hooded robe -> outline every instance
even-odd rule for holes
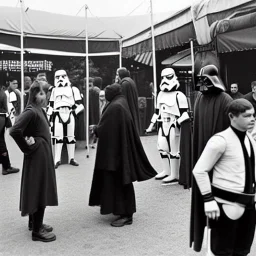
[[[128,104],[124,96],[120,95],[114,91],[121,85],[115,84],[109,87],[114,88],[112,99],[107,98],[107,94],[108,86],[106,89],[106,97],[109,103],[104,110],[100,121],[94,132],[98,137],[98,143],[93,178],[89,201],[90,206],[101,205],[101,214],[107,214],[112,213],[118,215],[131,215],[136,211],[134,190],[132,182],[137,181],[143,181],[154,177],[157,173],[149,162],[142,145],[136,128],[131,115]]]
[[[229,104],[233,99],[225,92],[219,92],[221,93],[209,94],[205,94],[199,93],[195,102],[194,115],[193,140],[193,165],[195,165],[208,141],[213,135],[226,129],[229,125],[229,120],[227,111]],[[193,178],[192,185],[192,196],[191,211],[190,234],[190,247],[193,245],[194,250],[199,252],[201,249],[203,238],[204,233],[204,229],[206,225],[206,218],[204,210],[204,201],[196,182]]]
[[[140,128],[139,108],[138,103],[138,94],[136,86],[134,81],[129,77],[125,77],[120,82],[122,90],[122,95],[124,95],[126,97],[131,114],[135,124],[135,126],[139,134],[140,134],[141,129]]]

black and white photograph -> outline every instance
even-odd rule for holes
[[[2,167],[0,177],[0,256],[219,256],[256,256],[255,226],[256,222],[256,0],[106,0],[0,0],[0,163]]]

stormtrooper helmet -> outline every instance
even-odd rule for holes
[[[162,70],[161,75],[161,79],[160,90],[163,91],[168,92],[177,90],[179,86],[180,85],[174,70],[171,68],[166,68]]]
[[[55,72],[55,76],[54,80],[55,79],[54,83],[55,87],[63,87],[70,86],[70,82],[66,72],[65,70],[58,70]]]

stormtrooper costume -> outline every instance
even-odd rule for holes
[[[188,104],[186,96],[182,92],[178,91],[179,83],[176,74],[172,68],[165,68],[161,74],[162,80],[160,86],[160,91],[157,97],[157,101],[156,112],[151,119],[151,123],[146,132],[151,132],[154,125],[157,121],[159,122],[158,139],[158,148],[162,161],[163,171],[159,173],[154,178],[158,180],[163,180],[162,185],[170,185],[178,183],[179,174],[180,156],[180,130],[181,124],[185,121],[189,119],[188,111]]]
[[[76,87],[72,86],[65,70],[59,70],[55,72],[55,77],[54,86],[52,90],[50,95],[49,104],[47,108],[47,114],[49,117],[50,122],[52,126],[53,138],[55,142],[55,169],[61,164],[61,154],[63,143],[67,143],[67,147],[69,162],[71,165],[78,166],[79,164],[74,160],[75,146],[76,141],[75,138],[75,116],[79,113],[85,109],[82,103],[82,98],[79,89]]]
[[[12,125],[14,125],[15,121],[15,117],[16,111],[13,103],[16,103],[18,101],[16,93],[14,91],[8,92],[10,91],[6,90],[5,93],[7,97],[7,104],[8,112]]]

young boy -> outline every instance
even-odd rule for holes
[[[254,236],[256,215],[255,210],[255,143],[252,137],[247,131],[253,127],[255,122],[254,113],[254,109],[251,103],[244,99],[238,99],[231,102],[228,109],[228,114],[231,124],[229,128],[211,137],[193,170],[193,174],[197,183],[204,200],[204,211],[210,222],[211,232],[211,249],[214,255],[239,256],[244,256],[249,254]]]

